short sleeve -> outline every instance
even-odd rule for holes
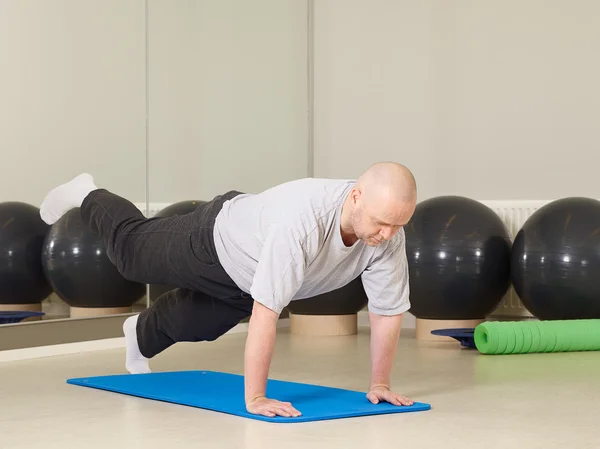
[[[397,234],[395,241],[390,242],[390,246],[372,261],[361,276],[364,288],[368,298],[368,311],[378,315],[395,315],[403,313],[410,309],[409,271],[406,253],[404,232],[402,228]]]
[[[254,300],[277,313],[281,313],[301,287],[304,279],[305,267],[305,258],[301,243],[296,237],[292,230],[285,226],[272,225],[269,230],[259,257],[250,292]]]

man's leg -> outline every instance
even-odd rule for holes
[[[88,229],[102,238],[108,257],[125,278],[136,282],[152,284],[157,283],[186,287],[184,278],[186,274],[193,276],[190,271],[195,261],[190,249],[189,241],[194,222],[187,217],[146,218],[138,208],[128,200],[104,189],[98,189],[89,193],[81,204],[81,217]]]
[[[50,225],[72,208],[81,206],[81,217],[88,228],[102,238],[109,258],[125,278],[138,282],[152,284],[157,283],[171,285],[178,288],[161,296],[151,307],[138,316],[128,318],[124,325],[127,343],[127,364],[129,372],[147,372],[147,360],[178,341],[212,341],[251,314],[253,301],[251,297],[240,290],[219,263],[213,239],[214,221],[224,202],[241,192],[231,191],[201,205],[192,213],[175,217],[147,218],[129,201],[108,191],[96,187],[91,176],[84,174],[52,190],[41,205],[39,214]]]
[[[180,224],[172,224],[166,219],[147,219],[135,205],[124,198],[97,187],[91,175],[81,174],[70,181],[52,190],[46,197],[40,207],[40,215],[47,224],[54,224],[69,210],[77,207],[81,208],[81,218],[88,229],[102,238],[108,257],[122,275],[129,280],[142,283],[170,283],[172,270],[168,265],[168,249],[181,250],[182,242],[190,231]],[[179,251],[178,257],[186,257],[186,253]]]
[[[140,315],[131,317],[126,320],[123,327],[126,340],[126,370],[133,374],[150,372],[148,360],[177,342],[185,342],[212,341],[224,334],[245,318],[251,315],[253,300],[249,295],[242,293],[235,297],[219,299],[210,296],[204,293],[178,288],[165,293],[158,298],[151,307],[143,311]]]
[[[180,216],[146,218],[138,208],[128,200],[96,186],[91,175],[83,174],[52,190],[45,199],[40,208],[40,215],[49,224],[56,222],[64,213],[75,207],[81,207],[81,217],[87,228],[102,238],[109,259],[126,279],[136,282],[152,284],[164,284],[201,291],[219,297],[233,296],[240,291],[219,264],[212,236],[214,221],[224,202],[240,192],[230,192],[200,205],[196,212]]]

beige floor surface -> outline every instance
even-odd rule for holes
[[[291,449],[328,448],[467,448],[600,448],[600,353],[574,353],[486,356],[462,348],[457,344],[436,344],[417,341],[411,331],[403,331],[394,373],[394,385],[399,392],[432,405],[431,411],[293,424],[273,424],[182,406],[68,385],[65,378],[123,373],[123,349],[23,361],[0,363],[0,448],[86,448],[165,449],[169,446],[179,448]],[[358,390],[367,388],[370,370],[368,329],[361,328],[358,336],[345,337],[309,338],[293,336],[285,329],[279,331],[270,377]],[[245,334],[232,334],[210,343],[185,343],[174,346],[153,360],[152,367],[155,371],[203,369],[242,373]]]

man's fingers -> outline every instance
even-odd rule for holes
[[[274,402],[265,406],[261,413],[266,416],[271,417],[277,416],[288,417],[297,417],[302,414],[292,406],[291,403],[278,402]]]
[[[301,415],[301,413],[290,404],[289,406],[284,407],[284,409],[290,416],[297,417]]]
[[[301,416],[299,412],[295,410],[283,407],[275,407],[270,411],[276,415],[284,417],[294,417]]]
[[[289,417],[291,417],[291,413],[290,413],[286,410],[282,408],[275,408],[274,411],[278,416]]]
[[[367,398],[371,403],[375,404],[379,403],[379,401],[378,397],[374,393],[370,392],[367,394]]]
[[[394,399],[399,403],[395,405],[400,405],[409,406],[414,404],[414,402],[412,400],[401,395],[396,395],[398,396]]]
[[[381,401],[385,401],[397,406],[403,405],[408,406],[414,405],[414,401],[399,394],[392,392],[388,390],[374,392],[372,391],[367,394],[367,398],[371,403],[376,404]]]
[[[394,405],[401,405],[399,399],[398,395],[395,394],[389,391],[387,391],[382,395],[383,397],[382,399]]]
[[[258,413],[268,417],[282,416],[287,417],[285,416],[289,416],[286,412],[276,407],[269,407],[271,408],[263,409]]]

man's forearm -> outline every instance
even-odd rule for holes
[[[256,398],[265,396],[266,392],[266,384],[274,347],[276,335],[276,327],[278,315],[255,301],[252,315],[250,319],[245,351],[245,397],[246,403]]]
[[[402,315],[390,316],[380,316],[370,313],[371,341],[371,360],[372,364],[371,387],[379,385],[390,387],[390,379],[402,323]]]

